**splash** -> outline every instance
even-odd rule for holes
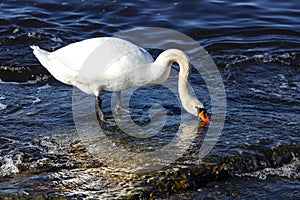
[[[251,177],[255,177],[260,179],[261,180],[265,180],[270,176],[274,176],[285,177],[291,179],[300,179],[300,161],[297,159],[295,157],[291,163],[278,168],[267,168],[255,172],[245,173],[237,176],[243,177],[246,176]]]
[[[21,158],[22,158],[22,154],[18,154],[14,155],[6,155],[2,157],[1,155],[0,159],[0,163],[3,163],[0,168],[0,177],[9,176],[13,174],[19,173],[19,170],[18,165],[22,163]]]

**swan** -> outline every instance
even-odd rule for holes
[[[210,123],[206,110],[201,102],[190,94],[188,87],[188,81],[190,72],[189,59],[183,51],[176,49],[168,49],[163,52],[154,60],[150,53],[144,49],[128,41],[115,37],[100,37],[85,40],[73,43],[52,52],[45,51],[34,45],[29,47],[33,48],[33,53],[42,65],[59,81],[66,84],[75,86],[86,93],[95,95],[99,118],[103,122],[110,123],[105,117],[101,105],[100,93],[104,91],[115,92],[117,100],[116,107],[121,108],[121,91],[131,88],[148,87],[161,84],[169,77],[171,67],[174,62],[178,63],[179,67],[178,89],[179,95],[183,108],[190,113],[196,116],[205,123]]]

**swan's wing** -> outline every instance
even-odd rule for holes
[[[137,46],[132,43],[125,40],[113,37],[99,37],[101,38],[96,38],[84,40],[79,42],[73,43],[64,47],[53,52],[48,55],[49,59],[58,62],[71,69],[79,72],[83,67],[87,68],[86,67],[101,70],[105,62],[109,62],[120,57],[135,51],[140,50],[144,52],[140,57],[135,59],[149,60],[147,61],[153,60],[152,56],[148,52]],[[91,65],[92,63],[96,66],[86,66],[86,64]]]
[[[48,56],[50,60],[55,60],[61,63],[67,67],[73,69],[71,70],[79,71],[94,50],[106,41],[110,40],[109,39],[108,37],[103,37],[101,38],[97,38],[89,39],[74,43],[70,44],[51,53]]]
[[[44,65],[50,72],[53,75],[59,80],[65,83],[75,85],[85,92],[98,94],[100,88],[105,88],[110,91],[119,91],[131,87],[130,82],[134,83],[140,73],[144,74],[146,65],[147,64],[154,61],[152,57],[146,50],[137,46],[132,43],[122,39],[111,37],[103,37],[99,38],[96,38],[85,40],[68,45],[51,53],[47,52],[44,53],[48,64]]]

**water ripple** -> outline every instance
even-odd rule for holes
[[[211,179],[226,179],[235,174],[249,174],[246,176],[267,177],[285,175],[284,180],[286,187],[293,187],[293,178],[298,178],[299,162],[288,164],[292,160],[299,159],[300,67],[300,35],[299,22],[300,10],[298,1],[276,2],[268,0],[256,1],[225,1],[221,0],[187,1],[180,0],[155,2],[147,0],[133,2],[111,1],[71,1],[17,1],[5,0],[0,3],[0,172],[0,195],[18,193],[26,197],[38,193],[55,195],[59,193],[69,197],[96,197],[123,198],[127,197],[140,198],[161,198],[176,192],[192,188],[209,197],[216,196],[216,191],[234,197],[234,186],[247,197],[251,197],[252,193],[240,188],[248,188],[249,182],[242,178],[233,180],[236,186],[214,183]],[[184,155],[169,167],[153,174],[135,174],[116,170],[92,156],[79,139],[74,124],[72,113],[72,88],[57,82],[35,59],[29,46],[35,44],[47,50],[52,51],[73,42],[93,37],[111,36],[128,29],[149,26],[170,28],[188,35],[201,44],[216,63],[221,74],[226,88],[227,102],[227,112],[224,130],[215,147],[207,158],[199,161],[199,152],[205,134],[199,130]],[[132,138],[118,130],[115,126],[107,127],[106,137],[115,145],[138,152],[142,150],[153,151],[166,143],[178,129],[177,117],[181,115],[176,102],[172,101],[165,91],[158,88],[138,90],[141,94],[132,101],[136,109],[130,116],[139,124],[148,124],[148,109],[151,105],[150,98],[163,101],[168,111],[168,124],[162,135],[146,140]],[[191,85],[208,106],[210,102],[201,75],[192,73]],[[190,45],[177,40],[165,39],[164,45],[181,45],[191,53],[197,52],[190,49]],[[105,112],[109,112],[111,94],[104,94]],[[207,189],[202,189],[204,181],[217,185]],[[121,162],[116,153],[111,157],[110,162]],[[253,192],[259,198],[271,191]],[[158,49],[149,50],[155,57],[162,51]],[[161,40],[152,42],[160,47]],[[272,186],[282,182],[281,180],[276,183],[266,183]],[[155,38],[152,32],[146,38]],[[187,199],[193,198],[190,190]],[[292,196],[300,196],[295,191]],[[129,164],[133,159],[126,159]],[[253,181],[258,185],[263,183]]]

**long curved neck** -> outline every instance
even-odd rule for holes
[[[163,52],[159,55],[155,61],[155,63],[166,66],[171,69],[172,63],[177,62],[180,68],[178,80],[178,90],[180,99],[185,110],[195,115],[197,115],[196,110],[194,106],[195,105],[199,102],[196,98],[191,95],[189,91],[188,81],[190,72],[189,60],[185,53],[179,50],[175,49],[170,49]]]

